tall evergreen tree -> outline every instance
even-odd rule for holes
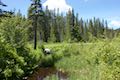
[[[80,24],[79,28],[80,27],[79,29],[80,31],[80,36],[82,40],[84,37],[84,23],[82,17],[79,22]]]
[[[88,33],[88,29],[87,22],[85,22],[84,25],[84,29],[83,33],[84,31],[83,40],[85,42],[87,42],[89,38],[88,35],[89,37]]]
[[[51,18],[50,29],[50,33],[49,42],[56,42],[55,30],[56,22],[56,17],[55,10],[49,12],[51,12]]]
[[[49,10],[48,11],[48,6],[46,6],[46,8],[44,12],[45,13],[43,17],[40,17],[39,23],[42,22],[40,26],[39,24],[39,28],[41,29],[39,29],[41,33],[43,33],[42,37],[43,35],[43,41],[48,42],[48,40],[50,36],[50,28],[51,18],[51,14]]]
[[[104,34],[105,38],[108,38],[108,25],[107,21],[105,21],[105,25]]]
[[[89,31],[93,36],[94,34],[94,28],[92,19],[90,19],[89,24]]]
[[[71,41],[71,24],[70,26],[71,22],[71,12],[70,9],[66,15],[66,22],[65,26],[66,24],[65,29],[65,33],[66,31],[65,36],[65,41],[69,41],[67,42]]]
[[[76,33],[75,20],[74,9],[72,9],[71,18],[70,24],[71,28],[70,26],[71,30],[71,40],[72,40],[76,39],[76,35],[77,37]]]
[[[34,33],[34,49],[36,49],[37,45],[37,29],[38,23],[37,25],[38,20],[38,16],[41,16],[42,15],[41,11],[42,13],[42,6],[40,2],[40,0],[32,0],[33,3],[31,5],[32,9],[32,13],[30,15],[33,19]]]

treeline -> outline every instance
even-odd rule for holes
[[[38,16],[37,23],[37,27],[38,33],[37,33],[39,41],[40,40],[46,42],[76,42],[83,41],[85,42],[100,38],[101,39],[111,39],[116,36],[118,35],[118,30],[117,32],[112,29],[108,28],[108,26],[107,21],[99,19],[100,18],[95,18],[95,17],[92,19],[86,20],[86,21],[81,18],[80,18],[78,14],[75,14],[74,10],[70,11],[70,9],[66,14],[66,15],[61,13],[60,15],[59,10],[59,8],[56,12],[56,10],[51,11],[50,9],[49,11],[47,6],[46,8],[43,12],[39,13],[43,15]],[[34,26],[32,27],[31,25],[31,28],[29,30],[29,35],[30,33],[29,39],[32,40],[33,40],[34,32]],[[32,8],[29,8],[28,13],[28,19],[33,20],[35,20],[31,18],[30,14],[32,14]]]

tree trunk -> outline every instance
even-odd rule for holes
[[[35,18],[34,31],[34,49],[36,49],[37,45],[37,16],[36,14]]]

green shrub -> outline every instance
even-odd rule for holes
[[[33,49],[30,45],[27,45],[27,27],[25,27],[29,25],[29,21],[26,20],[19,16],[14,16],[14,17],[2,19],[2,22],[0,24],[0,79],[2,80],[6,79],[4,80],[21,80],[23,76],[26,76],[32,72],[34,68],[35,69],[38,66],[41,60],[42,54],[41,50],[40,49],[34,50]]]

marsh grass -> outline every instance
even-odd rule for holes
[[[60,69],[64,71],[68,72],[69,75],[68,80],[120,80],[120,64],[119,66],[120,60],[120,48],[119,39],[117,38],[110,41],[99,41],[95,43],[68,43],[56,44],[44,45],[47,47],[54,49],[60,53],[61,53],[62,57],[59,61],[55,63],[56,68]],[[54,75],[53,77],[55,77]]]

